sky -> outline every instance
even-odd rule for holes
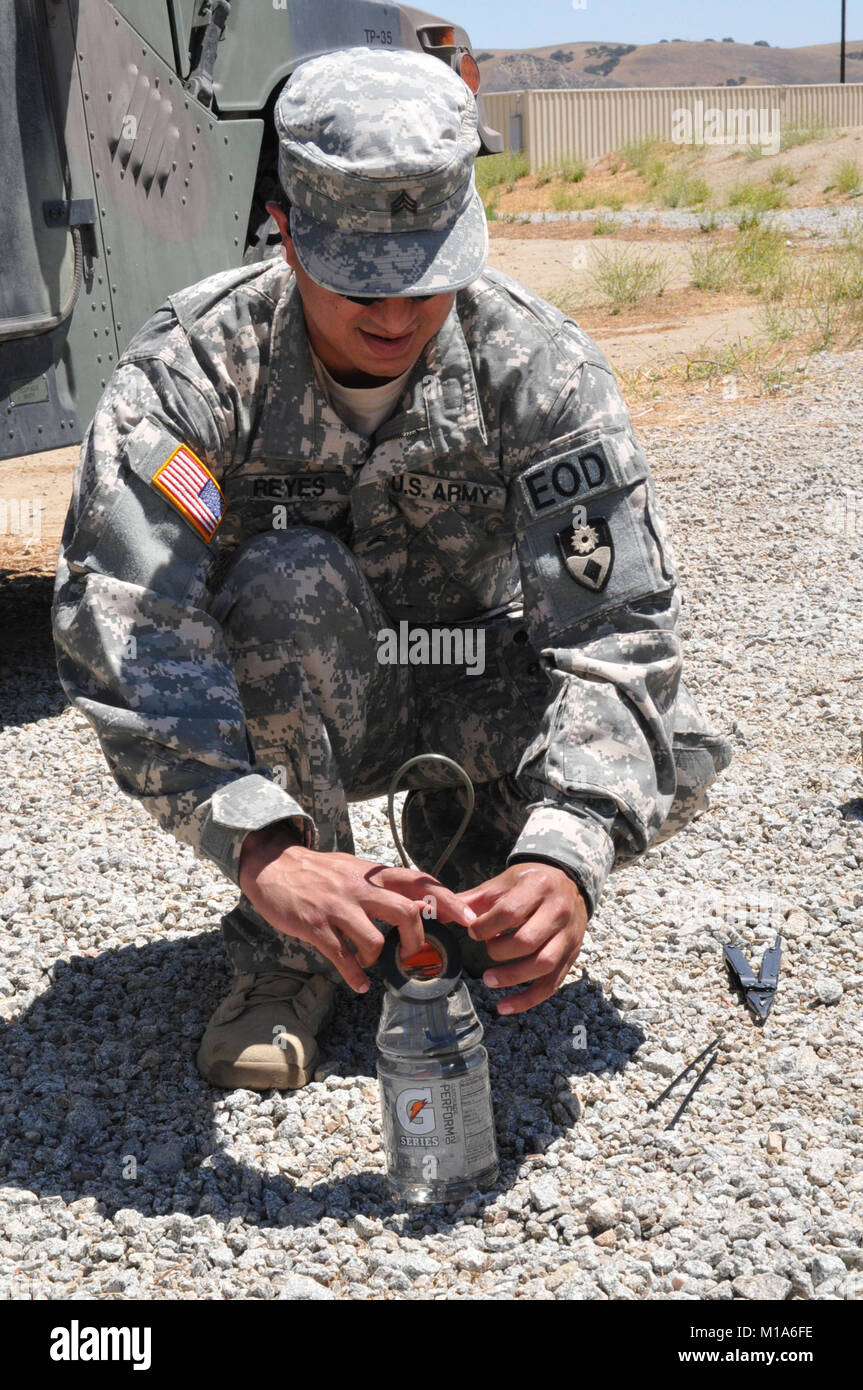
[[[580,0],[541,0],[533,4],[515,0],[411,0],[415,5],[465,26],[475,48],[535,48],[557,43],[603,41],[649,44],[672,38],[691,40],[731,38],[746,44],[765,38],[772,46],[795,47],[839,41],[841,0],[726,0],[695,3],[691,0]],[[849,41],[863,39],[863,0],[847,0],[846,30]]]

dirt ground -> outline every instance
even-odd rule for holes
[[[0,504],[7,502],[5,509],[0,506],[0,517],[5,513],[7,526],[11,527],[8,503],[27,499],[27,518],[31,518],[33,502],[43,505],[43,510],[37,512],[38,524],[20,528],[30,532],[26,536],[0,533],[0,585],[5,571],[10,575],[47,574],[55,570],[64,520],[71,496],[74,469],[79,451],[78,446],[0,461]]]
[[[492,224],[490,265],[511,275],[544,296],[569,295],[568,311],[601,347],[618,373],[634,372],[656,362],[658,358],[684,360],[694,352],[719,348],[758,332],[757,306],[749,294],[715,294],[696,291],[689,286],[689,249],[694,240],[692,232],[665,232],[660,238],[639,228],[605,237],[594,237],[589,224],[576,228],[566,223],[566,235],[559,224],[523,226],[507,224],[499,228]],[[615,313],[597,301],[591,285],[599,260],[624,242],[628,248],[651,253],[659,250],[668,274],[668,287],[663,296],[646,300],[641,306]],[[732,238],[713,235],[712,244],[724,244]]]

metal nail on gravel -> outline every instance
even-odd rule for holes
[[[698,1076],[681,1103],[672,1119],[666,1127],[666,1131],[673,1129],[696,1091],[703,1083],[718,1057],[718,1049],[713,1054],[702,1071]]]
[[[687,1076],[714,1048],[718,1048],[724,1037],[723,1031],[707,1045],[669,1084],[657,1097],[648,1104],[647,1109],[652,1111],[667,1097],[677,1084]]]

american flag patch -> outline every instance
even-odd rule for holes
[[[175,505],[207,543],[211,541],[222,521],[225,509],[224,497],[217,482],[193,452],[187,446],[180,446],[157,471],[152,480],[155,487]]]

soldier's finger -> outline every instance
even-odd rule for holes
[[[327,927],[315,933],[309,942],[335,966],[345,983],[357,993],[366,993],[370,986],[370,982],[361,966],[358,956],[351,951],[346,943],[333,928]]]
[[[403,950],[411,956],[421,950],[425,940],[423,926],[421,902],[408,899],[396,893],[381,889],[372,889],[363,899],[361,906],[370,917],[380,919],[396,927],[399,933]]]
[[[422,909],[422,899],[410,897],[389,887],[385,887],[376,882],[367,884],[357,896],[357,900],[364,911],[393,925],[405,924],[410,920],[418,920]]]
[[[461,900],[461,896],[446,888],[431,876],[410,870],[392,868],[375,875],[375,882],[383,888],[398,892],[413,901],[425,902],[431,899],[434,919],[443,922],[454,922],[466,927],[476,921],[476,913]]]
[[[514,931],[499,935],[488,942],[488,952],[494,961],[504,963],[527,957],[541,949],[551,938],[560,933],[562,923],[556,910],[545,905],[540,909],[531,915],[523,925]]]
[[[473,939],[487,941],[504,932],[509,932],[522,926],[538,907],[541,901],[534,887],[527,883],[522,883],[503,895],[485,912],[480,914],[469,930]]]
[[[565,979],[571,966],[572,962],[567,959],[557,971],[536,980],[526,989],[519,994],[507,997],[498,1004],[497,1008],[499,1015],[508,1016],[523,1013],[552,997],[557,991]]]
[[[383,933],[372,923],[366,914],[358,905],[351,903],[343,903],[332,919],[332,924],[354,947],[360,963],[367,968],[378,959],[385,940]]]
[[[460,901],[456,894],[442,886],[437,886],[429,889],[423,896],[434,900],[434,919],[446,923],[454,922],[466,928],[473,925],[477,919],[477,914],[466,904]]]
[[[558,932],[555,936],[536,951],[519,959],[500,964],[496,963],[483,974],[483,981],[491,988],[508,988],[539,979],[558,971],[563,963],[573,958],[574,944],[569,936]]]
[[[507,882],[503,880],[503,876],[499,876],[473,888],[457,895],[460,901],[468,906],[477,914],[481,914],[489,910],[494,904],[507,890]]]
[[[378,865],[366,876],[370,881],[374,881],[379,886],[401,892],[412,898],[421,897],[425,892],[437,887],[442,887],[434,877],[421,871],[401,866],[386,866]]]

